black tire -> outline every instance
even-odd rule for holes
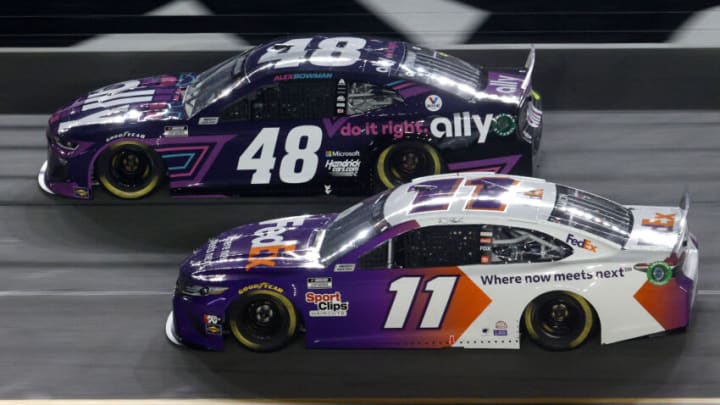
[[[571,292],[552,292],[541,295],[531,302],[525,310],[523,317],[525,328],[533,341],[540,346],[549,350],[570,350],[578,347],[587,340],[594,326],[594,313],[589,303],[579,295]]]
[[[108,192],[119,198],[126,199],[138,199],[149,195],[155,190],[164,178],[164,164],[161,158],[147,146],[131,141],[122,141],[112,145],[99,157],[95,167],[98,179]]]
[[[417,141],[408,141],[394,144],[387,147],[380,153],[377,159],[375,167],[375,173],[379,181],[379,185],[385,188],[393,188],[397,186],[408,182],[415,178],[429,175],[442,173],[443,169],[442,161],[436,149],[429,144]]]
[[[239,343],[250,350],[262,352],[277,350],[287,345],[295,335],[298,325],[298,318],[293,305],[287,298],[278,292],[267,290],[254,290],[241,295],[231,306],[227,313],[227,317],[231,332]]]

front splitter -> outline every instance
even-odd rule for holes
[[[178,336],[176,331],[174,322],[173,311],[171,311],[168,317],[166,322],[165,329],[166,336],[170,342],[176,345],[180,346],[184,346],[181,341],[180,337]]]
[[[41,167],[39,172],[38,175],[38,184],[41,189],[42,190],[47,193],[51,195],[55,195],[56,193],[51,190],[47,184],[45,180],[45,176],[47,169],[48,163],[46,160]]]

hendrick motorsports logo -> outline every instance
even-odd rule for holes
[[[337,291],[331,293],[321,293],[307,292],[305,295],[305,302],[316,305],[316,309],[309,311],[309,317],[346,317],[349,309],[349,302],[343,302],[341,292]]]
[[[354,159],[332,160],[326,160],[325,168],[329,171],[328,172],[331,176],[340,177],[357,177],[361,163],[360,159]]]

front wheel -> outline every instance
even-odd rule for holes
[[[101,184],[114,196],[125,199],[136,199],[144,197],[150,194],[155,190],[163,176],[163,162],[149,147],[135,142],[124,141],[113,144],[99,157],[96,166],[96,173]]]
[[[276,350],[285,346],[291,341],[296,332],[298,323],[295,309],[291,302],[283,295],[274,291],[266,290],[254,290],[241,295],[228,311],[228,318],[231,332],[238,342],[250,350],[263,352]]]
[[[435,174],[440,174],[442,171],[442,162],[437,150],[430,145],[422,142],[414,141],[397,143],[389,146],[382,151],[378,157],[376,165],[376,174],[382,184],[385,188],[393,188],[401,184],[409,182],[415,178]]]
[[[540,296],[528,305],[523,315],[525,327],[532,340],[542,347],[551,350],[568,350],[576,348],[585,342],[593,328],[594,320],[592,309],[587,301],[577,294],[570,292],[551,292]]]

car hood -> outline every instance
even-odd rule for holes
[[[191,73],[185,73],[178,75],[167,75],[155,76],[112,84],[90,92],[80,97],[67,106],[60,109],[51,116],[49,124],[58,126],[58,133],[63,133],[73,128],[91,125],[122,124],[133,122],[147,121],[182,120],[186,118],[183,107],[183,98],[186,87],[194,80],[195,75]]]
[[[277,271],[281,269],[294,270],[309,268],[317,269],[323,267],[319,260],[319,247],[325,227],[335,218],[336,214],[306,216],[282,218],[258,223],[239,226],[210,239],[207,243],[197,249],[183,263],[181,271],[196,276],[211,278],[213,274],[233,272]]]

